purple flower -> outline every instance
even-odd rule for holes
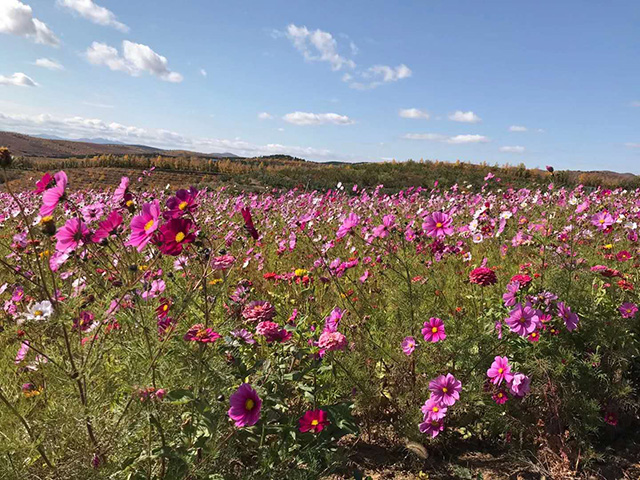
[[[337,238],[341,238],[345,237],[349,233],[350,233],[352,229],[358,225],[360,221],[360,217],[354,213],[352,211],[345,219],[342,224],[339,228],[336,235]]]
[[[408,337],[405,337],[402,343],[402,349],[404,353],[408,356],[412,354],[416,347],[416,343],[414,338],[410,336],[406,336]]]
[[[256,391],[247,383],[243,383],[234,394],[230,396],[230,408],[228,412],[229,417],[235,422],[235,427],[242,427],[255,425],[259,421],[262,402]]]
[[[524,397],[530,390],[530,383],[531,381],[529,377],[521,373],[516,373],[513,377],[510,383],[510,391],[517,397]]]
[[[419,429],[421,433],[429,434],[434,439],[444,428],[444,423],[440,420],[426,420],[419,424]]]
[[[509,327],[511,331],[522,336],[526,336],[535,330],[540,322],[539,319],[537,310],[534,309],[529,302],[523,307],[522,304],[518,304],[510,313],[510,316],[504,321]]]
[[[566,327],[569,331],[573,331],[577,326],[579,322],[579,319],[578,315],[571,311],[570,307],[569,307],[563,302],[558,302],[557,306],[558,310],[558,315],[564,320]]]
[[[502,296],[504,303],[505,307],[513,307],[517,302],[516,300],[517,294],[520,288],[520,283],[517,281],[511,281],[507,286],[507,292]]]
[[[491,380],[494,385],[500,385],[504,379],[508,383],[513,379],[513,375],[511,372],[511,368],[508,363],[508,359],[505,355],[505,357],[496,356],[491,366],[487,371],[487,375]]]
[[[444,323],[440,318],[435,317],[431,317],[427,322],[424,322],[424,327],[421,332],[422,332],[425,341],[428,342],[436,343],[446,338]]]
[[[440,212],[435,212],[425,218],[422,227],[423,229],[428,236],[435,237],[444,237],[453,234],[454,230],[452,226],[453,222],[452,218],[448,214]]]
[[[459,394],[461,390],[461,382],[455,378],[452,374],[448,373],[446,376],[442,375],[429,382],[429,389],[432,393],[432,399],[438,403],[447,406],[452,406],[459,398]]]
[[[635,318],[638,311],[638,308],[636,304],[629,302],[624,302],[619,308],[622,318],[628,319],[631,318]]]

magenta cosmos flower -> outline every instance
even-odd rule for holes
[[[56,207],[61,199],[63,198],[68,181],[67,175],[63,170],[54,175],[55,182],[55,186],[44,191],[43,196],[43,204],[40,209],[39,214],[43,217],[51,216]]]
[[[142,212],[131,220],[131,233],[130,238],[126,245],[136,247],[139,252],[141,252],[151,239],[159,224],[160,209],[158,200],[151,203],[147,203],[142,206]]]
[[[41,178],[37,183],[36,181],[36,188],[33,193],[38,194],[43,193],[47,188],[53,179],[54,178],[51,174],[47,172]]]
[[[214,331],[210,328],[206,328],[203,324],[196,324],[189,328],[183,338],[187,341],[192,341],[200,343],[212,343],[221,338],[221,335]]]
[[[336,233],[336,237],[340,239],[346,236],[354,228],[358,225],[360,221],[360,217],[354,213],[352,211],[344,220]]]
[[[423,335],[426,342],[436,343],[445,339],[446,337],[444,322],[439,318],[435,317],[431,317],[427,322],[424,322],[423,327],[424,327],[421,331]]]
[[[429,398],[422,407],[421,409],[424,416],[424,420],[442,420],[446,415],[448,408],[445,406],[437,402],[432,398]]]
[[[196,239],[195,234],[192,232],[193,224],[192,220],[174,218],[161,226],[157,237],[160,251],[166,255],[177,256],[181,254],[185,245],[191,243]]]
[[[429,435],[433,438],[439,435],[440,432],[444,430],[444,425],[442,420],[432,420],[426,419],[421,423],[419,424],[419,428],[420,432]]]
[[[496,356],[491,366],[487,371],[487,375],[491,380],[493,384],[498,385],[504,380],[508,383],[513,379],[513,375],[511,372],[511,368],[508,363],[508,359],[505,355],[505,357]]]
[[[228,415],[235,422],[235,426],[239,427],[243,427],[255,425],[259,421],[262,401],[255,390],[248,384],[244,382],[235,393],[230,396],[230,403],[231,407],[228,411]]]
[[[408,356],[412,354],[416,347],[416,343],[414,338],[410,336],[408,336],[403,340],[402,345],[402,349],[404,353]]]
[[[326,412],[320,409],[316,410],[310,410],[306,412],[299,420],[299,431],[303,433],[307,432],[318,433],[322,431],[329,423]]]
[[[120,226],[122,225],[123,219],[122,215],[116,211],[112,211],[108,216],[106,220],[99,222],[99,227],[92,237],[93,242],[98,243],[107,238],[114,235],[118,235],[120,232]]]
[[[448,373],[446,376],[442,375],[429,382],[429,389],[432,393],[432,398],[436,403],[447,406],[452,406],[459,398],[459,394],[461,390],[461,382],[455,378],[452,374]]]
[[[197,206],[196,200],[198,195],[198,190],[193,186],[188,189],[190,190],[182,189],[177,191],[175,196],[168,199],[166,205],[168,210],[163,213],[164,218],[171,219],[179,218],[188,213],[193,213]]]
[[[435,212],[425,218],[422,227],[423,229],[428,236],[435,237],[444,237],[453,234],[454,230],[452,226],[453,222],[452,218],[448,214],[440,212]]]
[[[510,391],[517,397],[524,397],[530,390],[530,385],[531,381],[529,377],[521,373],[516,373],[513,377],[510,383]]]
[[[635,318],[638,311],[638,308],[636,304],[629,302],[624,302],[619,308],[620,313],[622,317],[623,318],[627,319],[631,318]]]
[[[596,227],[600,230],[605,230],[612,225],[613,225],[614,221],[613,217],[608,212],[604,211],[596,214],[592,217],[591,222]]]
[[[540,322],[537,310],[535,310],[528,301],[527,303],[523,308],[522,304],[518,304],[515,308],[510,311],[510,316],[504,321],[509,327],[512,332],[524,337],[536,330]]]
[[[56,234],[57,243],[56,244],[56,250],[61,253],[67,252],[77,248],[79,244],[88,240],[90,233],[88,228],[79,218],[70,218],[65,224]]]
[[[579,322],[579,318],[577,314],[571,311],[570,307],[563,302],[558,302],[557,306],[558,310],[558,315],[562,318],[565,323],[566,327],[569,331],[574,331],[577,327]]]
[[[318,346],[324,351],[337,351],[346,349],[348,342],[345,336],[341,332],[325,330],[320,336],[318,342]]]
[[[123,201],[128,189],[130,181],[128,177],[123,176],[118,187],[116,189],[113,196],[113,201],[117,204]]]

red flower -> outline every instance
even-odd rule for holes
[[[327,418],[327,413],[320,409],[316,410],[310,410],[306,412],[299,420],[299,430],[303,433],[307,432],[318,433],[320,432],[330,423]]]
[[[213,343],[222,336],[217,333],[210,328],[206,328],[203,324],[196,324],[191,327],[184,336],[184,340],[189,341],[193,341],[201,343]]]
[[[195,234],[191,231],[194,223],[188,219],[172,219],[160,227],[157,241],[160,243],[159,248],[161,252],[167,255],[176,256],[181,254],[185,245],[195,240]]]
[[[489,268],[485,267],[479,267],[470,272],[469,278],[471,283],[477,284],[482,286],[486,286],[493,285],[497,282],[497,278],[495,272]]]

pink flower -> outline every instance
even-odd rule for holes
[[[485,267],[478,267],[470,272],[469,278],[471,283],[477,284],[484,287],[486,286],[493,285],[497,282],[496,274],[492,269]]]
[[[326,412],[320,409],[316,410],[310,410],[306,412],[299,420],[299,431],[303,433],[310,432],[314,433],[318,433],[322,431],[329,423]]]
[[[56,234],[57,243],[56,244],[56,248],[57,252],[63,253],[76,249],[81,242],[86,242],[89,238],[90,232],[86,225],[79,218],[70,218],[65,224]]]
[[[612,225],[613,225],[614,221],[613,217],[607,212],[603,211],[596,214],[591,218],[591,223],[595,226],[600,230],[605,230]]]
[[[448,407],[437,402],[433,398],[429,398],[421,408],[425,420],[442,420],[446,415]]]
[[[44,191],[43,198],[43,204],[40,209],[39,213],[41,217],[51,216],[56,207],[61,199],[63,198],[68,181],[66,173],[63,170],[53,175],[56,183],[55,186]]]
[[[410,336],[408,336],[403,340],[402,345],[402,349],[404,353],[408,356],[412,354],[416,347],[416,343],[414,338]]]
[[[211,265],[214,270],[227,270],[231,268],[236,260],[234,256],[226,254],[212,258]]]
[[[426,342],[436,343],[445,339],[446,337],[444,322],[439,318],[435,317],[431,317],[427,322],[424,322],[424,327],[421,332],[423,335]]]
[[[571,311],[570,307],[563,302],[558,302],[557,307],[558,311],[558,315],[564,320],[567,330],[572,331],[576,329],[579,322],[579,318],[577,314]]]
[[[509,327],[511,331],[521,336],[526,336],[536,330],[541,322],[539,321],[538,311],[533,308],[529,302],[524,307],[520,304],[510,311],[510,316],[504,321]]]
[[[118,235],[120,232],[120,227],[123,221],[122,215],[116,211],[112,211],[107,218],[107,219],[99,223],[99,227],[92,237],[93,242],[98,243],[107,238],[111,236]]]
[[[193,213],[197,206],[196,200],[198,195],[198,190],[192,186],[189,190],[183,189],[177,191],[175,196],[168,199],[166,203],[168,210],[163,213],[164,218],[169,219],[174,219],[179,218],[188,213]]]
[[[342,350],[346,349],[348,343],[346,337],[342,333],[335,331],[336,332],[327,331],[325,330],[320,336],[318,341],[318,345],[322,350],[331,351],[335,351]]]
[[[419,429],[421,433],[427,434],[434,438],[439,435],[440,432],[443,431],[444,427],[442,420],[425,420],[419,424]]]
[[[494,385],[499,385],[504,379],[508,384],[513,379],[513,375],[511,372],[511,368],[508,363],[508,359],[505,355],[505,357],[496,356],[491,366],[487,371],[487,375],[491,380]]]
[[[123,176],[118,187],[116,189],[114,193],[113,198],[114,203],[121,203],[124,198],[127,192],[130,181],[128,177]]]
[[[638,307],[634,303],[628,302],[624,302],[619,308],[620,313],[622,317],[623,318],[627,319],[631,318],[635,318],[638,312]]]
[[[262,402],[256,391],[248,384],[244,382],[235,393],[230,396],[230,408],[228,412],[229,417],[235,422],[235,427],[243,427],[255,425],[259,421]]]
[[[46,172],[38,182],[36,182],[36,188],[34,191],[35,194],[39,194],[44,192],[47,188],[53,179],[53,177],[50,173]]]
[[[26,357],[30,349],[30,344],[28,340],[23,340],[25,341],[22,341],[19,349],[15,358],[14,363],[17,364],[21,363]]]
[[[507,402],[508,400],[507,392],[502,389],[497,392],[493,394],[492,398],[497,404],[501,405]]]
[[[151,239],[158,226],[158,221],[160,214],[159,202],[156,200],[151,203],[147,203],[142,206],[142,212],[131,220],[131,233],[129,241],[125,245],[137,247],[137,251],[141,252]]]
[[[439,404],[447,406],[452,406],[460,398],[459,394],[461,390],[461,382],[455,378],[452,374],[448,373],[446,376],[442,375],[433,380],[430,381],[429,385],[429,389],[432,393],[432,399]]]
[[[433,237],[444,237],[453,234],[454,230],[452,226],[453,222],[452,218],[448,214],[440,212],[434,212],[434,213],[426,217],[422,227],[427,235]]]
[[[253,322],[270,321],[275,317],[276,313],[275,307],[267,301],[253,301],[246,305],[243,310],[242,313],[243,318],[247,321]]]
[[[285,329],[280,327],[277,323],[270,321],[263,321],[258,324],[256,328],[256,334],[264,336],[268,343],[275,342],[283,342],[291,338],[292,334]]]
[[[358,225],[360,221],[360,217],[354,213],[352,211],[344,220],[337,232],[336,235],[337,238],[342,238],[346,236],[354,228]]]
[[[524,397],[530,390],[530,385],[531,381],[529,377],[521,373],[516,373],[513,377],[511,381],[509,386],[512,393],[517,397]]]

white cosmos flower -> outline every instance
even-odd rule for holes
[[[45,320],[50,317],[53,313],[53,307],[50,301],[44,299],[44,301],[33,303],[28,307],[27,311],[23,313],[23,317],[18,319],[18,325],[20,325],[26,321],[40,321]]]

